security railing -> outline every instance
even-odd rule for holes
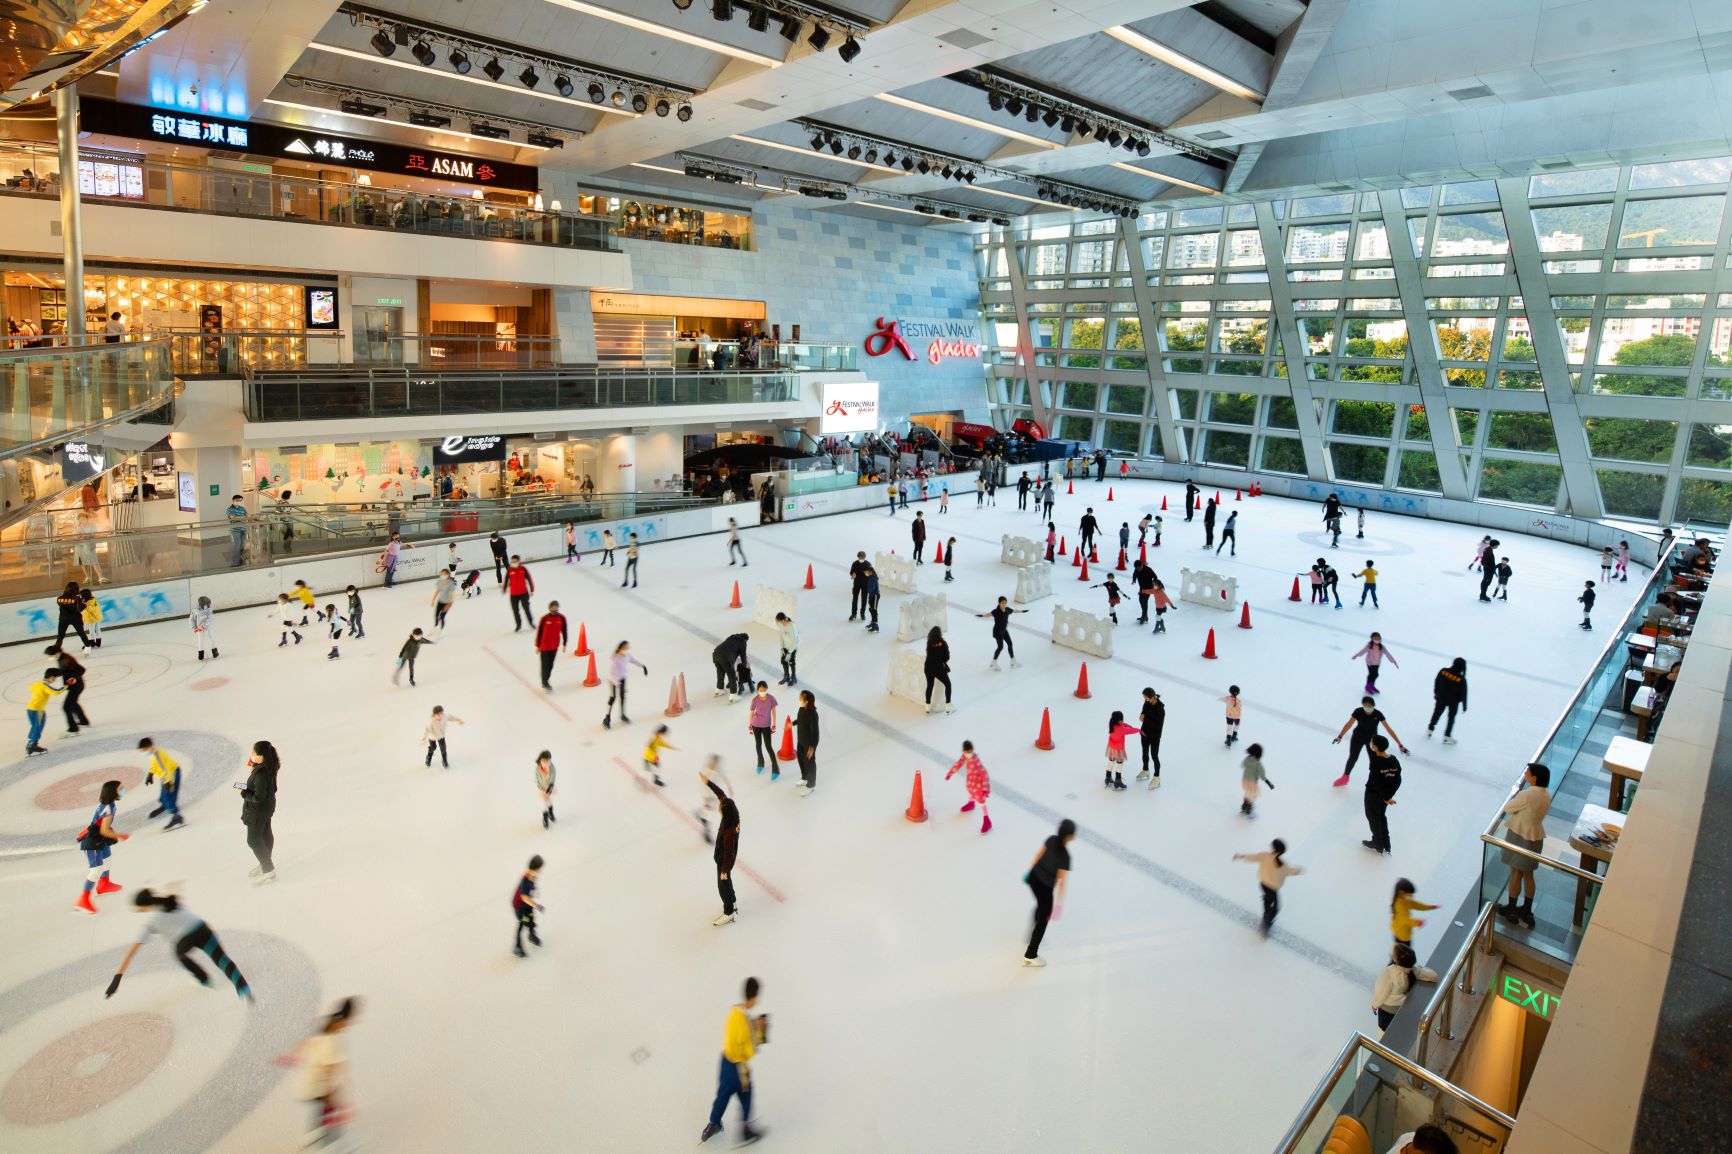
[[[339,360],[343,333],[323,330],[224,330],[219,332],[171,328],[153,332],[168,341],[174,372],[185,375],[237,376],[246,370],[293,369],[321,363],[334,363]]]
[[[0,348],[0,458],[15,456],[101,426],[135,418],[161,406],[173,396],[176,385],[165,340],[111,343],[98,337],[70,338],[56,336],[40,347]]]
[[[856,346],[849,344],[825,344],[763,340],[749,345],[740,341],[657,340],[651,339],[617,348],[601,350],[599,359],[604,366],[617,367],[640,365],[671,368],[677,371],[747,370],[850,371],[856,368]]]
[[[679,405],[739,405],[787,402],[799,399],[799,376],[786,372],[677,371],[670,369],[600,369],[592,367],[558,366],[542,370],[432,372],[420,367],[356,368],[249,374],[245,391],[248,420],[364,419],[427,415],[453,415]]]

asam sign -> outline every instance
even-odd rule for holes
[[[980,346],[976,334],[968,324],[961,322],[936,322],[889,320],[879,316],[876,322],[876,330],[865,338],[864,349],[870,357],[883,356],[895,348],[909,361],[919,360],[909,342],[926,342],[925,360],[935,365],[947,358],[977,359],[980,355]]]

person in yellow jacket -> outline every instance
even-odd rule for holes
[[[93,648],[102,647],[101,628],[103,613],[99,600],[91,589],[85,588],[80,591],[84,602],[81,615]]]
[[[45,726],[47,702],[55,695],[65,691],[55,683],[61,678],[61,671],[57,668],[44,669],[41,679],[32,683],[28,690],[26,710],[28,727],[26,755],[48,752],[39,742]]]
[[[742,1002],[732,1007],[725,1025],[717,1091],[708,1123],[700,1136],[700,1145],[722,1131],[721,1119],[730,1099],[737,1094],[740,1099],[743,1117],[740,1145],[750,1145],[763,1136],[766,1129],[750,1125],[752,1092],[749,1065],[758,1045],[767,1041],[767,1015],[752,1017],[747,1012],[756,1005],[761,987],[757,978],[750,977],[745,981]]]
[[[178,808],[178,798],[181,782],[180,766],[166,751],[155,746],[152,738],[146,737],[140,740],[137,747],[147,757],[147,770],[146,785],[154,779],[160,780],[159,804],[147,815],[153,819],[166,812],[171,816],[164,831],[183,827],[186,823]]]

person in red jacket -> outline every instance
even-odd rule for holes
[[[512,554],[506,576],[506,583],[514,619],[514,631],[520,631],[525,623],[534,626],[535,620],[529,597],[535,590],[533,579],[526,566],[522,564],[520,555]]]
[[[568,637],[567,619],[559,611],[559,602],[550,601],[546,612],[535,626],[534,646],[539,653],[541,687],[546,690],[551,690],[550,678],[555,660]],[[513,594],[514,603],[517,597]]]

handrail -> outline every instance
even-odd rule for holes
[[[1425,1065],[1431,1024],[1441,1008],[1444,1012],[1437,1032],[1448,1041],[1454,1041],[1452,1018],[1455,991],[1460,990],[1470,996],[1475,995],[1475,946],[1484,938],[1485,946],[1481,953],[1489,954],[1493,932],[1495,905],[1486,902],[1450,966],[1438,977],[1437,987],[1422,1013],[1419,1025],[1418,1062]],[[1461,984],[1455,982],[1466,968]]]
[[[1558,860],[1549,858],[1539,853],[1509,842],[1490,834],[1482,834],[1479,840],[1528,858],[1574,876],[1581,880],[1603,885],[1606,880],[1603,876],[1586,871]]]

